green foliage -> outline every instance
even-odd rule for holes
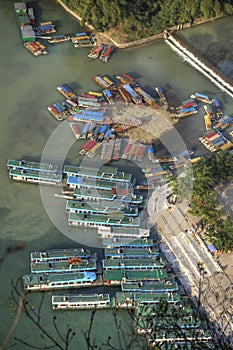
[[[137,39],[156,34],[161,32],[168,27],[186,23],[192,23],[193,19],[203,17],[207,19],[223,13],[228,14],[233,14],[233,7],[232,0],[221,1],[221,0],[160,0],[88,0],[63,0],[71,9],[76,11],[82,17],[82,24],[88,23],[94,27],[96,31],[106,31],[119,25],[123,26],[123,32],[129,35],[131,39]]]
[[[233,157],[228,151],[222,151],[214,155],[209,156],[200,160],[193,169],[193,175],[189,169],[185,171],[185,176],[182,177],[182,181],[174,180],[169,184],[173,187],[174,192],[182,199],[187,199],[189,184],[194,178],[192,195],[189,212],[194,215],[202,218],[203,222],[206,226],[207,237],[219,250],[228,251],[233,247],[233,224],[229,216],[222,210],[220,210],[219,205],[218,194],[215,188],[219,184],[224,184],[227,180],[231,180],[233,177]]]

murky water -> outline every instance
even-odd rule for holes
[[[139,83],[153,94],[153,87],[158,84],[164,87],[171,103],[177,103],[188,98],[191,93],[198,91],[220,99],[223,105],[225,114],[232,114],[233,103],[231,99],[178,57],[163,41],[155,42],[145,46],[116,51],[107,65],[98,60],[90,61],[87,56],[89,49],[74,49],[70,42],[48,46],[49,55],[36,58],[23,48],[16,23],[13,7],[14,1],[0,1],[0,40],[1,44],[0,65],[0,74],[1,126],[0,130],[1,160],[1,185],[0,208],[1,256],[3,256],[7,248],[21,242],[25,242],[25,249],[7,256],[1,267],[1,292],[0,341],[1,343],[15,316],[15,306],[11,296],[11,282],[29,271],[29,251],[76,246],[78,244],[61,233],[49,218],[42,202],[38,186],[12,182],[8,178],[6,166],[7,159],[23,159],[40,160],[47,141],[59,124],[47,111],[47,105],[62,99],[56,88],[59,84],[68,83],[79,93],[98,89],[91,77],[96,74],[106,74],[111,76],[124,72],[130,73],[136,77]],[[57,26],[59,34],[74,34],[80,30],[79,24],[52,1],[35,1],[36,15],[40,21],[52,20]],[[64,335],[68,323],[76,335],[71,349],[86,349],[84,338],[81,331],[88,328],[91,312],[56,312],[59,328]],[[183,120],[175,126],[188,148],[194,148],[197,155],[205,153],[205,149],[199,144],[198,138],[204,134],[203,110],[194,116]],[[92,331],[92,337],[97,339],[97,345],[107,340],[107,336],[112,336],[116,345],[118,336],[112,311],[103,311],[96,314]],[[50,345],[27,317],[23,316],[14,335],[29,343],[41,345]],[[229,22],[227,18],[220,21],[200,26],[184,33],[188,37],[206,35],[210,35],[209,40],[219,42],[221,29],[228,31]],[[59,341],[52,324],[51,292],[47,292],[42,309],[42,321]],[[118,311],[124,333],[132,332],[132,321],[126,312]],[[66,158],[74,164],[80,161],[78,151],[80,146],[75,143]],[[29,299],[36,308],[40,299],[40,293],[32,293]],[[71,131],[64,129],[64,137],[73,138]],[[14,349],[23,350],[27,347],[20,343]],[[78,243],[88,245],[88,239]],[[142,346],[134,345],[133,349],[140,349]],[[221,57],[219,65],[225,60]],[[83,235],[89,233],[84,229]]]

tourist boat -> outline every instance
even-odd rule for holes
[[[68,309],[72,310],[77,309],[95,309],[110,308],[115,306],[115,299],[110,297],[109,294],[73,294],[67,295],[58,295],[52,296],[52,308],[56,310],[57,309]]]
[[[103,123],[104,121],[104,113],[99,111],[95,111],[85,110],[85,109],[79,112],[72,112],[72,114],[67,118],[71,121],[81,121],[88,122]]]
[[[162,87],[158,85],[159,86],[155,86],[155,88],[154,88],[158,95],[161,101],[166,102],[167,102],[167,99],[164,91]]]
[[[104,250],[105,259],[111,258],[112,259],[125,259],[129,258],[130,259],[134,259],[138,258],[139,259],[143,259],[155,257],[159,256],[159,251],[160,250],[149,247],[145,246],[146,247],[137,247],[139,248],[131,247],[120,247],[110,249],[108,248]]]
[[[106,249],[118,249],[122,248],[133,249],[141,249],[152,248],[154,244],[153,240],[152,239],[144,238],[140,238],[136,239],[131,237],[125,237],[125,238],[113,236],[114,237],[101,237],[102,246]]]
[[[118,86],[117,88],[126,105],[127,105],[132,101],[131,96],[124,88],[122,84],[121,86]]]
[[[102,157],[100,158],[105,160],[104,164],[105,163],[106,164],[110,164],[111,160],[112,160],[112,156],[114,148],[115,143],[115,139],[112,139],[107,142],[106,141],[106,146],[105,155],[103,159]]]
[[[137,216],[138,214],[138,207],[136,206],[130,206],[126,204],[120,206],[119,203],[113,202],[109,202],[106,204],[100,202],[96,204],[92,202],[88,202],[73,200],[67,200],[66,205],[66,212],[69,213],[77,213],[96,214],[107,215],[116,212],[122,213],[126,216]]]
[[[108,62],[108,61],[114,50],[115,49],[111,46],[109,46],[106,48],[106,52],[104,47],[104,49],[103,49],[101,53],[100,58],[103,62]]]
[[[58,166],[54,166],[54,165],[50,163],[36,162],[25,160],[11,160],[11,159],[7,161],[7,166],[8,170],[11,169],[25,170],[26,169],[34,171],[46,172],[47,173],[51,172],[52,173],[56,173],[58,170]]]
[[[127,82],[134,83],[135,81],[135,80],[132,76],[127,73],[123,73],[122,76],[123,76],[129,81]]]
[[[65,273],[61,272],[62,273],[35,273],[27,274],[23,276],[23,285],[25,290],[37,291],[44,290],[56,289],[75,288],[87,287],[91,286],[95,283],[96,279],[96,273],[92,272],[69,272]]]
[[[148,345],[152,348],[159,345],[160,346],[159,344],[163,343],[165,347],[163,348],[168,349],[167,345],[171,344],[177,346],[178,348],[184,344],[186,344],[185,347],[186,346],[188,341],[189,343],[193,342],[200,343],[200,344],[204,343],[204,344],[209,342],[213,339],[209,330],[198,329],[194,330],[183,330],[177,334],[178,333],[173,330],[168,328],[169,329],[164,329],[165,327],[161,330],[158,329],[153,335],[153,337],[148,337]],[[210,345],[209,349],[213,349],[213,345]],[[208,344],[204,346],[208,349]]]
[[[119,160],[120,156],[120,152],[121,148],[122,140],[121,138],[116,138],[115,141],[114,149],[113,154],[112,160],[116,161]]]
[[[57,249],[51,250],[39,251],[31,252],[30,257],[31,264],[32,263],[40,262],[59,261],[66,261],[70,258],[77,258],[88,259],[94,256],[96,259],[96,255],[91,252],[90,250],[86,250],[82,248],[77,248],[71,249],[73,248],[67,249]]]
[[[30,20],[31,25],[35,25],[35,20],[34,11],[32,7],[28,7],[27,10],[28,16]]]
[[[91,214],[69,213],[68,222],[69,225],[74,226],[83,226],[92,228],[95,227],[101,226],[122,227],[140,227],[140,218],[137,217],[135,218],[123,216],[125,215],[123,213],[115,212],[116,213],[111,213],[107,215],[93,214]],[[84,190],[82,189],[81,193]]]
[[[189,334],[190,329],[192,329],[193,335],[193,338],[195,333],[201,325],[201,320],[195,315],[185,316],[180,311],[179,315],[175,314],[168,317],[159,317],[151,318],[149,322],[148,317],[140,318],[135,323],[135,329],[136,333],[141,334],[148,334],[152,333],[152,336],[155,329],[157,330],[154,335],[160,339],[161,339],[162,335],[160,331],[162,328],[164,336],[164,342],[166,342],[166,336],[168,331],[173,332],[173,340],[169,339],[167,342],[172,344],[172,347],[165,346],[164,349],[179,349],[184,349],[181,344],[188,342],[186,337],[187,333]],[[177,327],[181,335],[175,340],[176,336],[175,335]],[[185,346],[186,349],[191,349],[191,347],[186,347],[187,343]],[[174,347],[175,343],[177,343],[175,348]],[[159,342],[158,340],[158,344],[162,344]],[[178,345],[178,342],[182,343]],[[208,346],[206,349],[210,349]],[[186,339],[184,343],[184,338]]]
[[[123,292],[137,292],[144,293],[142,292],[148,293],[169,292],[179,291],[178,290],[178,286],[177,282],[172,282],[168,280],[169,281],[152,281],[132,282],[122,282],[121,284],[121,288]]]
[[[72,123],[72,122],[69,124],[72,131],[76,139],[79,139],[80,137],[80,131],[78,126],[77,123]]]
[[[233,123],[233,117],[227,116],[227,115],[223,117],[218,120],[218,121],[213,128],[221,131],[225,129]]]
[[[48,41],[50,43],[57,43],[67,41],[71,40],[70,39],[70,37],[65,35],[56,35],[58,36],[53,36],[51,40],[50,38]]]
[[[102,260],[102,264],[103,268],[108,270],[112,269],[114,270],[118,269],[131,270],[149,270],[158,269],[166,267],[167,263],[161,256],[156,255],[149,258],[142,258],[138,259],[138,258],[110,259],[106,259]]]
[[[38,41],[33,42],[29,41],[23,43],[24,47],[29,51],[35,56],[44,55],[48,53],[46,50],[46,48],[43,44]]]
[[[146,281],[144,280],[150,281],[154,281],[167,280],[168,276],[168,274],[166,270],[162,269],[156,269],[150,270],[152,269],[142,270],[126,270],[122,268],[123,269],[104,269],[103,273],[103,277],[104,285],[121,285],[122,280],[127,281]]]
[[[58,103],[53,103],[55,104],[50,104],[47,108],[50,113],[54,116],[56,120],[61,121],[67,119],[69,115],[69,111],[66,109],[68,108],[63,105]]]
[[[155,163],[157,160],[156,156],[155,158],[155,152],[154,147],[155,146],[151,145],[147,147],[147,152],[148,158],[151,162]]]
[[[124,74],[122,75],[116,75],[116,78],[123,84],[130,84],[131,82]]]
[[[177,118],[181,118],[192,115],[197,113],[199,111],[194,107],[188,107],[190,108],[185,108],[180,110],[176,115]]]
[[[113,96],[110,90],[108,89],[104,90],[103,89],[103,94],[108,102],[110,103],[108,104],[114,104],[114,101]]]
[[[131,182],[133,179],[132,174],[130,173],[123,172],[119,171],[117,167],[102,166],[98,169],[90,167],[68,165],[64,165],[63,170],[64,176],[76,176],[86,178],[91,178],[104,180],[108,181],[123,182]]]
[[[136,293],[130,292],[116,292],[115,297],[116,308],[117,307],[134,307],[137,305],[151,304],[160,303],[161,301],[162,300],[168,303],[174,303],[174,304],[179,302],[181,298],[179,294],[177,293],[171,293],[167,292],[161,293],[153,293],[143,292],[145,293],[137,292]]]
[[[58,86],[57,85],[57,90],[68,99],[70,98],[74,98],[76,96],[72,89],[67,84],[63,84]]]
[[[220,150],[225,150],[229,149],[233,147],[233,145],[221,132],[217,130],[213,130],[208,133],[203,137],[200,137],[199,139],[204,146],[210,151],[212,152],[216,152]]]
[[[22,170],[13,168],[9,170],[9,175],[10,179],[24,182],[40,184],[51,185],[60,185],[62,181],[62,175],[54,173],[48,172],[47,174],[46,172],[34,171],[27,169]]]
[[[211,118],[209,114],[206,114],[204,117],[206,131],[210,131],[211,129],[212,121],[211,123]]]
[[[116,242],[121,243],[124,247],[128,241],[129,247],[131,247],[130,242],[136,240],[138,240],[138,244],[142,243],[141,239],[142,240],[147,240],[143,242],[146,246],[150,245],[151,246],[149,240],[148,242],[148,238],[150,234],[150,230],[148,229],[137,228],[119,227],[113,227],[99,226],[97,232],[101,239],[106,238],[114,238]],[[134,247],[134,245],[131,246]]]
[[[56,32],[56,28],[54,24],[50,21],[46,22],[44,22],[39,24],[39,27],[36,27],[35,30],[37,35],[51,34]]]
[[[90,149],[86,154],[89,158],[93,158],[95,156],[101,145],[101,144],[97,142],[95,146]]]
[[[144,123],[143,122],[141,119],[137,119],[132,117],[133,118],[129,119],[123,120],[125,121],[121,123],[117,122],[113,122],[112,126],[113,127],[116,133],[122,133],[132,128],[140,126]]]
[[[81,199],[95,201],[97,202],[101,200],[112,201],[119,201],[123,203],[136,204],[141,204],[143,201],[143,196],[134,194],[130,194],[128,191],[124,193],[123,194],[117,192],[121,192],[119,187],[119,191],[115,189],[110,190],[112,191],[107,190],[95,189],[91,190],[86,188],[78,189],[80,188],[75,188],[73,192],[73,197],[77,199]]]
[[[155,108],[159,108],[159,106],[156,101],[155,98],[150,95],[139,86],[136,86],[134,89],[142,98],[148,105]]]
[[[212,99],[210,98],[206,95],[199,93],[193,93],[195,94],[191,94],[190,97],[192,99],[194,99],[202,102],[211,104],[212,103]]]
[[[107,89],[110,87],[110,84],[100,76],[98,75],[96,75],[92,77],[93,80],[100,86],[102,87],[100,88]]]
[[[90,51],[88,55],[89,58],[96,59],[98,58],[100,54],[103,49],[103,45],[98,45],[98,46]]]
[[[136,104],[140,104],[142,103],[142,99],[139,94],[134,90],[136,89],[133,89],[131,85],[127,84],[124,84],[123,86],[125,90],[129,93],[132,99],[132,101]]]
[[[30,265],[31,269],[31,273],[61,273],[68,272],[85,271],[96,270],[96,259],[89,258],[75,257],[70,257],[66,260],[62,261],[58,260],[42,261],[31,262]]]

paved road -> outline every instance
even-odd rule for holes
[[[210,320],[215,322],[219,328],[220,333],[228,335],[232,334],[233,330],[233,322],[231,322],[233,311],[232,299],[233,295],[233,287],[232,282],[229,277],[217,262],[209,251],[199,235],[200,232],[196,225],[198,219],[187,215],[187,203],[179,203],[169,209],[166,205],[167,186],[164,186],[154,191],[148,202],[148,207],[149,221],[151,225],[157,225],[158,230],[162,237],[163,242],[161,247],[175,272],[180,279],[186,291],[194,298],[198,298],[201,290],[201,296],[200,301],[203,308],[207,314]]]

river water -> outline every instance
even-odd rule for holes
[[[192,92],[201,92],[220,99],[224,107],[224,114],[232,114],[233,103],[232,99],[183,61],[162,40],[138,47],[115,51],[109,63],[104,65],[101,60],[91,61],[87,57],[88,49],[75,49],[70,42],[48,46],[48,56],[34,57],[23,48],[15,18],[13,7],[14,1],[0,1],[0,39],[1,44],[0,71],[1,126],[0,130],[1,160],[1,186],[0,207],[1,257],[7,249],[21,242],[25,242],[25,249],[7,256],[1,266],[0,315],[0,342],[1,344],[13,320],[16,308],[11,295],[11,280],[15,281],[24,274],[29,273],[29,253],[35,250],[74,247],[79,243],[88,245],[88,239],[81,240],[82,235],[86,237],[87,231],[80,232],[77,243],[62,233],[50,219],[41,199],[39,186],[11,182],[8,177],[6,163],[8,159],[23,159],[40,160],[46,143],[59,124],[47,111],[47,105],[62,99],[55,87],[67,82],[79,93],[98,89],[91,77],[96,74],[112,76],[125,71],[135,76],[140,84],[152,93],[154,85],[162,85],[166,90],[169,101],[174,105],[188,98]],[[91,336],[99,346],[111,336],[114,343],[118,344],[118,331],[125,334],[132,333],[132,321],[126,312],[118,311],[118,319],[121,323],[121,327],[116,327],[114,316],[111,311],[96,312]],[[83,30],[77,21],[63,11],[53,0],[34,1],[33,6],[36,10],[36,16],[39,21],[52,20],[57,26],[57,34],[72,34]],[[65,334],[68,324],[76,334],[70,349],[87,349],[82,331],[86,331],[91,317],[91,312],[57,312],[57,317],[60,331]],[[188,148],[194,149],[196,155],[207,153],[197,139],[204,134],[203,112],[201,111],[196,115],[180,121],[176,126],[177,131]],[[182,33],[187,38],[198,37],[199,42],[208,35],[208,43],[225,43],[224,50],[228,49],[227,40],[231,18],[229,17],[188,30]],[[26,342],[39,346],[50,345],[28,318],[23,315],[14,335]],[[52,325],[51,292],[47,292],[42,307],[42,322],[55,338],[60,341]],[[219,66],[225,68],[225,72],[231,74],[232,56],[228,55],[225,63],[221,54]],[[77,147],[72,146],[67,159],[74,164],[80,161]],[[39,292],[28,296],[31,303],[36,309],[40,299]],[[63,137],[72,138],[71,131],[64,128]],[[14,340],[18,344],[13,348],[20,350],[28,347]],[[141,349],[142,345],[133,344],[132,349]],[[123,335],[121,334],[122,347],[126,348]],[[222,53],[222,45],[216,48]]]

